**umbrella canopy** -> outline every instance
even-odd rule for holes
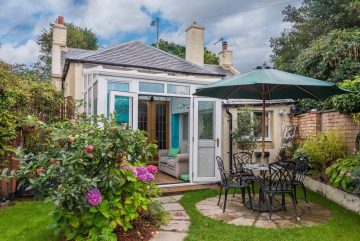
[[[319,80],[303,76],[272,69],[257,69],[250,72],[225,79],[205,86],[197,89],[195,95],[211,97],[223,99],[264,99],[268,100],[275,99],[290,99],[313,98],[318,98],[320,99],[339,94],[343,94],[347,92],[339,88],[333,83]]]
[[[262,129],[262,156],[264,156],[265,144],[265,100],[278,99],[300,99],[305,98],[320,99],[329,97],[335,95],[347,93],[347,91],[340,89],[333,83],[319,80],[278,70],[264,68],[266,69],[257,69],[247,73],[227,78],[218,82],[210,84],[197,89],[194,95],[218,98],[223,99],[259,99],[263,100]]]

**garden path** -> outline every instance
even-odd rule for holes
[[[181,199],[182,195],[177,195],[175,196],[167,196],[158,198],[157,201],[159,201],[167,212],[171,215],[171,220],[166,224],[160,227],[159,231],[150,241],[182,241],[187,235],[189,229],[190,223],[190,218],[183,207],[178,201]]]

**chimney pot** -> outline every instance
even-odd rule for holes
[[[225,41],[223,41],[222,44],[222,48],[223,52],[224,50],[228,50],[228,43]]]
[[[64,17],[62,16],[58,16],[57,21],[58,24],[64,24]]]

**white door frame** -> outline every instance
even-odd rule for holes
[[[132,98],[132,105],[130,109],[129,107],[129,115],[131,115],[132,119],[132,127],[130,128],[137,130],[138,128],[138,94],[130,92],[112,91],[110,91],[110,99],[109,114],[114,112],[115,108],[115,96],[123,96]]]
[[[220,175],[217,169],[216,156],[221,156],[221,140],[222,120],[221,116],[222,110],[222,101],[218,99],[212,98],[206,98],[196,97],[192,100],[194,101],[193,115],[193,119],[192,148],[192,172],[192,182],[218,182],[220,179]],[[215,114],[214,129],[215,127],[214,134],[215,150],[214,161],[215,165],[214,166],[215,170],[214,171],[215,175],[212,177],[198,177],[198,164],[197,166],[198,157],[197,159],[198,153],[198,104],[202,101],[211,101],[215,103]],[[218,141],[218,146],[217,144]]]

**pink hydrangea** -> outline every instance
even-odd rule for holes
[[[158,170],[156,166],[152,165],[148,165],[147,168],[148,171],[153,174],[157,173]]]
[[[122,165],[122,169],[127,170],[132,170],[133,168],[133,167],[128,165],[124,165],[123,167]]]
[[[353,175],[351,173],[347,173],[347,176],[351,177]]]
[[[136,176],[138,180],[145,182],[150,182],[154,180],[154,175],[150,172],[145,167],[141,166],[140,167],[136,167],[133,171],[134,175]]]
[[[76,120],[74,119],[70,119],[69,122],[71,125],[75,125],[76,124]]]
[[[87,203],[92,206],[96,206],[102,203],[102,198],[100,190],[96,188],[93,189],[89,190],[86,194]]]

